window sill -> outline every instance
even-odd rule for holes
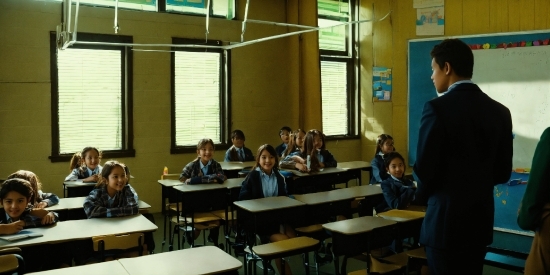
[[[327,141],[347,140],[355,140],[360,139],[360,136],[358,135],[354,135],[350,136],[346,135],[336,135],[332,136],[326,136],[325,139]]]

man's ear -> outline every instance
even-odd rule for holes
[[[444,68],[443,69],[445,73],[445,75],[450,75],[452,70],[452,68],[449,62],[445,62]]]

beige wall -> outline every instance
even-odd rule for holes
[[[62,180],[69,172],[67,163],[52,163],[47,159],[51,152],[51,129],[49,32],[55,30],[61,19],[61,3],[31,0],[1,0],[0,8],[0,179],[19,169],[32,170],[41,177],[46,191],[62,194]],[[264,143],[279,144],[278,129],[283,125],[308,128],[321,126],[318,85],[317,33],[301,37],[293,36],[232,50],[232,129],[240,128],[247,134],[247,146],[253,149]],[[381,22],[362,24],[360,30],[360,140],[329,141],[328,147],[339,161],[370,160],[374,152],[376,136],[382,133],[393,134],[398,150],[407,155],[407,40],[415,38],[415,12],[410,1],[361,0],[360,19],[380,18],[391,10],[391,17]],[[136,178],[131,181],[142,199],[153,205],[153,212],[160,211],[160,187],[156,182],[164,166],[168,166],[171,173],[177,173],[195,154],[170,155],[170,53],[134,52],[134,140],[137,157],[120,159],[128,164]],[[446,2],[446,35],[461,35],[500,32],[524,31],[550,28],[550,0],[454,0]],[[119,11],[120,34],[133,36],[136,43],[171,43],[171,37],[204,38],[206,20],[200,17],[132,11]],[[304,24],[314,24],[315,4],[313,0],[292,1],[278,0],[252,0],[248,18],[263,20]],[[114,9],[81,7],[78,31],[112,34]],[[237,21],[210,19],[209,38],[230,41],[239,41],[246,0],[238,0]],[[391,102],[372,102],[371,75],[373,65],[393,68],[393,98]],[[248,24],[245,40],[287,32],[292,29],[264,25]],[[224,152],[218,151],[216,159],[221,159]]]

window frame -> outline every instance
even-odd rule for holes
[[[175,51],[198,52],[217,52],[221,54],[220,63],[220,79],[219,84],[220,90],[219,100],[220,112],[219,116],[220,122],[220,139],[221,143],[215,143],[216,150],[227,150],[231,145],[229,128],[231,119],[231,87],[230,83],[231,75],[231,57],[230,50],[226,50],[211,48],[191,48],[172,47],[171,58],[171,109],[170,113],[171,119],[171,143],[170,154],[196,153],[197,148],[195,144],[186,146],[178,146],[176,143],[176,117],[175,113],[176,109],[175,100],[176,93],[175,88]],[[222,45],[222,41],[214,40],[205,41],[201,39],[191,39],[172,37],[172,44],[188,44],[195,45],[200,44],[216,46]]]
[[[337,135],[327,135],[325,140],[359,139],[360,125],[359,126],[360,110],[359,106],[360,98],[360,94],[359,90],[360,84],[358,75],[359,71],[358,67],[360,63],[358,51],[359,51],[357,38],[358,36],[358,24],[350,24],[347,32],[346,30],[346,44],[345,51],[328,50],[319,48],[319,68],[321,68],[321,62],[326,61],[346,63],[347,71],[347,100],[348,114],[347,112],[348,133]],[[358,16],[358,9],[357,5],[358,1],[354,0],[349,0],[350,13],[350,17],[349,21],[355,21]],[[318,19],[334,20],[335,18],[331,16],[323,16],[318,14]],[[322,75],[320,75],[321,87],[321,99],[322,97]]]
[[[206,17],[206,14],[201,14],[189,12],[175,11],[166,9],[167,5],[167,1],[165,0],[158,0],[157,4],[158,12],[160,12],[172,14],[178,14],[188,16]],[[229,19],[226,17],[214,14],[213,5],[211,4],[209,8],[209,15],[207,16],[214,18],[230,20],[236,20],[237,18],[238,2],[237,0],[232,0],[234,1],[234,5],[233,18]]]
[[[91,49],[120,50],[122,62],[121,71],[121,107],[122,115],[121,120],[122,132],[121,136],[122,142],[122,150],[106,150],[102,152],[104,158],[135,157],[135,150],[133,146],[133,52],[130,47],[124,46],[88,45],[73,44],[72,48],[87,49]],[[60,154],[59,127],[59,85],[57,59],[57,51],[56,32],[50,32],[50,67],[51,89],[51,127],[52,149],[51,154],[48,158],[53,162],[65,162],[70,160],[74,153],[64,154]],[[79,41],[123,43],[133,43],[133,37],[129,36],[100,34],[83,33],[78,32]],[[90,145],[87,144],[82,147]]]

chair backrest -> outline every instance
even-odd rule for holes
[[[103,262],[106,251],[115,250],[137,250],[140,257],[143,253],[144,233],[129,233],[131,234],[117,235],[108,235],[96,236],[92,237],[94,251],[100,252],[101,259]]]
[[[179,178],[180,174],[164,174],[162,175],[161,176],[161,180],[168,179],[179,180]]]
[[[14,272],[18,272],[15,274],[24,274],[24,269],[25,267],[23,258],[19,255],[15,254],[6,254],[4,255],[0,255],[0,274],[14,274]]]

